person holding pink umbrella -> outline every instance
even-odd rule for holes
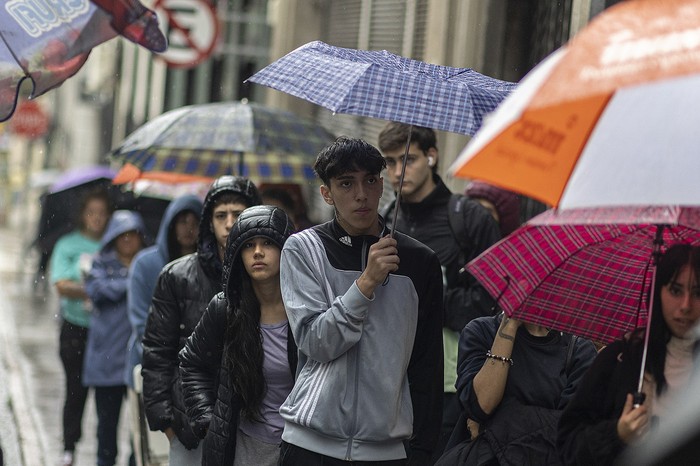
[[[670,247],[660,258],[657,267],[648,343],[648,348],[645,342],[645,329],[641,328],[612,343],[602,350],[581,383],[575,395],[563,413],[558,426],[558,450],[563,463],[572,465],[611,464],[627,448],[640,441],[665,413],[669,404],[687,384],[693,365],[693,349],[696,342],[691,332],[700,317],[700,247],[678,244]],[[638,390],[638,381],[645,350],[647,355],[643,378],[642,395],[638,400],[633,396]]]

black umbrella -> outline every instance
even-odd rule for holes
[[[137,196],[132,192],[124,192],[117,186],[112,185],[112,178],[115,172],[107,167],[97,166],[68,171],[57,180],[46,193],[41,196],[41,214],[38,225],[36,237],[32,245],[37,247],[43,255],[50,256],[54,246],[60,237],[76,228],[82,199],[85,194],[96,189],[105,189],[112,200],[112,209],[127,209],[139,212],[143,217],[146,226],[147,232],[152,239],[156,236],[162,216],[170,201],[166,199],[155,198],[146,196]]]

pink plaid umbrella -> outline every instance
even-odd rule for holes
[[[700,245],[700,207],[671,207],[576,209],[561,211],[550,210],[536,217],[468,264],[467,268],[487,289],[507,315],[550,328],[583,336],[607,344],[635,328],[645,326],[652,278],[654,249],[658,233],[662,248],[678,243]]]

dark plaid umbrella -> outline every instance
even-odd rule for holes
[[[257,182],[293,182],[304,183],[315,178],[312,166],[319,151],[333,140],[334,136],[314,122],[304,119],[293,113],[246,102],[221,102],[187,106],[164,113],[143,125],[124,140],[112,153],[112,158],[123,164],[130,164],[141,170],[140,177],[147,178],[147,173],[173,173],[206,177],[215,177],[228,174],[239,174],[250,178]]]
[[[125,37],[149,49],[160,52],[166,49],[166,39],[158,28],[156,15],[136,0],[75,0],[68,2],[15,1],[5,1],[0,11],[0,121],[8,120],[14,111],[21,82],[28,77],[33,83],[32,98],[60,85],[63,81],[76,73],[85,62],[92,48],[121,34]]]
[[[515,88],[516,84],[488,77],[468,68],[455,68],[431,64],[399,56],[386,51],[369,51],[335,47],[315,40],[293,51],[254,74],[247,80],[264,85],[304,99],[338,113],[346,113],[399,122],[469,135],[473,135],[481,125],[484,115],[494,110],[505,97]]]

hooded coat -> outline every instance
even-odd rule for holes
[[[252,237],[263,236],[269,238],[281,248],[293,229],[293,224],[280,208],[269,206],[260,206],[247,209],[242,213],[229,236],[224,269],[224,291],[212,299],[202,318],[180,353],[180,367],[185,404],[195,431],[204,441],[202,466],[234,464],[237,428],[239,421],[242,401],[230,385],[231,374],[236,374],[235,370],[222,361],[226,343],[225,339],[231,307],[240,301],[240,275],[244,273],[240,255],[241,246]],[[290,330],[287,337],[287,352],[290,371],[293,377],[297,364],[297,349]]]
[[[225,193],[238,194],[248,201],[248,205],[260,204],[260,196],[254,184],[245,178],[224,175],[214,182],[205,199],[200,222],[197,252],[175,260],[164,267],[157,280],[143,338],[143,352],[142,373],[144,380],[143,392],[146,415],[150,429],[163,431],[172,427],[181,442],[188,449],[195,449],[199,442],[188,422],[182,395],[178,363],[178,354],[199,321],[210,300],[222,290],[222,263],[218,254],[218,244],[211,226],[215,199]]]
[[[174,234],[174,220],[180,213],[188,211],[193,212],[199,220],[203,204],[201,200],[195,195],[184,195],[173,200],[168,206],[162,218],[154,245],[144,249],[135,256],[129,272],[128,297],[127,311],[132,330],[128,345],[128,364],[124,375],[126,384],[133,388],[133,368],[141,364],[143,351],[141,343],[144,332],[149,309],[158,276],[163,268],[171,259],[172,253],[169,249],[169,237]]]
[[[117,386],[124,385],[124,373],[127,357],[127,344],[131,330],[127,315],[127,297],[128,267],[119,261],[114,245],[116,239],[119,235],[131,231],[138,231],[146,244],[145,227],[142,218],[138,213],[124,210],[115,211],[101,240],[101,247],[93,262],[92,267],[86,281],[86,292],[93,304],[91,325],[87,340],[82,379],[84,386]]]

